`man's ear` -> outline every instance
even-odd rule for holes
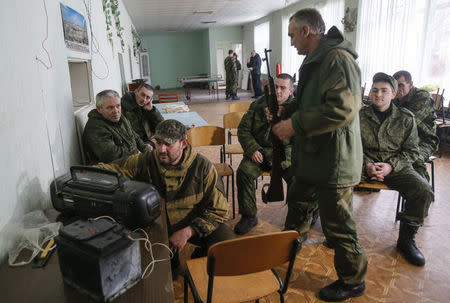
[[[182,148],[185,149],[187,147],[188,143],[187,137],[186,139],[181,140]]]
[[[398,91],[398,88],[395,92],[393,89],[393,100],[396,96]]]
[[[305,37],[309,37],[311,34],[311,29],[309,25],[305,24],[305,26],[304,24],[301,30],[301,34]]]

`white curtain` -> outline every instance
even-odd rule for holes
[[[254,27],[254,39],[255,51],[260,55],[261,59],[264,58],[264,50],[265,48],[270,49],[270,22],[268,21],[263,23],[262,23]],[[266,63],[262,61],[261,69],[261,73],[267,74],[267,70]]]
[[[290,39],[288,35],[288,30],[289,18],[298,10],[296,9],[290,12],[289,12],[283,16],[282,25],[282,35],[283,39],[282,56],[282,71],[292,75],[297,74],[296,80],[298,78],[298,71],[305,57],[298,55],[297,50],[290,43]],[[335,26],[342,31],[343,27],[340,20],[343,18],[345,9],[344,8],[345,0],[329,0],[327,1],[318,1],[314,6],[321,14],[326,26],[326,31],[333,26]]]
[[[450,0],[361,0],[358,21],[358,44],[359,62],[362,73],[362,83],[370,85],[372,77],[375,73],[380,71],[391,74],[399,70],[408,70],[412,75],[415,86],[430,85],[437,85],[442,88],[450,85],[450,44],[448,40],[450,32]]]

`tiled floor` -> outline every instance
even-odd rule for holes
[[[450,171],[450,150],[447,146],[440,158],[435,159],[436,191],[436,200],[431,206],[425,224],[420,230],[416,238],[418,246],[426,257],[426,265],[421,268],[410,265],[396,252],[395,247],[398,233],[399,223],[394,222],[397,193],[393,191],[382,191],[378,193],[356,192],[354,198],[354,212],[361,241],[365,249],[369,263],[365,296],[349,299],[348,302],[408,302],[412,303],[427,302],[450,302],[450,271],[448,267],[450,263],[450,243],[449,239],[450,229],[450,189],[449,182],[446,178]],[[333,265],[333,250],[322,245],[323,237],[319,221],[310,232],[309,238],[317,239],[317,243],[305,244],[296,260],[294,272],[286,298],[286,302],[320,302],[316,295],[319,289],[335,280],[336,276]],[[256,234],[282,230],[287,209],[283,203],[262,204],[259,193],[257,193],[259,224],[249,234]],[[223,91],[220,102],[216,101],[200,104],[201,98],[191,100],[190,109],[196,111],[210,124],[222,125],[222,115],[227,112],[228,101],[224,100]],[[183,294],[183,278],[179,277],[174,283],[176,302],[182,302]],[[198,149],[213,161],[219,161],[218,150]],[[250,92],[239,92],[242,101],[250,100]],[[279,302],[278,296],[273,295],[260,302]],[[233,167],[237,169],[241,157],[233,155]],[[232,227],[240,217],[229,222]],[[259,182],[259,187],[269,179]],[[280,272],[284,273],[284,268],[280,268]],[[188,249],[184,255],[189,255]]]

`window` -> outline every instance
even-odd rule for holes
[[[288,73],[292,75],[297,74],[305,56],[299,56],[295,47],[291,46],[290,39],[288,35],[289,18],[298,10],[294,10],[283,17],[282,24],[283,45],[282,52],[283,50],[282,59],[283,64],[282,67],[282,72]],[[329,0],[327,1],[319,2],[314,6],[321,14],[326,26],[326,32],[333,26],[335,26],[342,31],[343,27],[341,20],[344,14],[344,0]],[[298,80],[298,74],[296,78]]]
[[[358,51],[360,56],[359,61],[362,73],[362,83],[370,83],[373,75],[380,71],[391,74],[399,70],[408,70],[412,75],[415,86],[436,85],[442,88],[450,87],[450,43],[447,38],[450,33],[450,21],[448,17],[450,13],[450,0],[381,0],[371,1],[366,0],[361,1],[360,16],[358,20]]]
[[[255,51],[260,55],[261,59],[264,58],[264,50],[265,48],[269,49],[270,47],[270,22],[268,21],[255,26],[254,31],[254,39]],[[266,65],[263,61],[262,64],[261,69],[261,73],[266,73],[267,75],[267,69]]]

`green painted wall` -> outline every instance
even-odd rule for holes
[[[208,36],[206,31],[198,31],[196,32],[170,33],[152,33],[142,36],[149,52],[151,77],[153,86],[160,85],[163,89],[167,88],[182,87],[181,83],[176,80],[181,77],[209,73],[209,51],[207,47],[208,43],[206,40]]]
[[[229,44],[224,46],[226,50],[226,56],[228,51],[231,47],[231,43],[242,43],[243,39],[243,31],[242,26],[231,26],[227,27],[209,28],[209,41],[210,63],[210,74],[218,74],[217,67],[216,49],[219,42],[222,46],[224,42],[229,42]]]

